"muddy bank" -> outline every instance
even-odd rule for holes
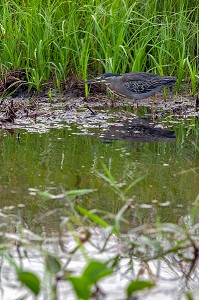
[[[157,95],[156,104],[152,109],[152,99],[149,98],[138,102],[138,107],[127,100],[114,97],[105,96],[101,94],[93,96],[87,99],[83,97],[69,97],[64,94],[60,95],[55,93],[50,99],[48,94],[39,95],[35,95],[27,97],[9,97],[0,101],[0,126],[1,130],[8,130],[11,134],[13,130],[18,128],[41,133],[47,131],[51,128],[61,128],[65,127],[69,129],[75,125],[79,130],[79,134],[84,134],[95,135],[105,139],[121,139],[135,141],[139,140],[146,141],[156,141],[167,140],[174,137],[170,132],[166,133],[165,130],[170,131],[173,124],[183,118],[198,117],[199,113],[196,109],[196,100],[192,97],[177,96],[167,95],[166,101],[161,93]]]
[[[146,127],[153,128],[158,127],[164,129],[168,126],[168,122],[174,122],[178,119],[199,116],[199,102],[197,96],[187,96],[186,92],[175,95],[168,89],[165,101],[163,92],[157,94],[155,106],[153,103],[153,98],[149,98],[135,102],[124,99],[108,94],[104,86],[99,84],[93,84],[90,88],[90,96],[86,99],[85,97],[84,86],[79,83],[76,75],[71,76],[62,83],[62,93],[58,94],[54,89],[49,88],[39,94],[34,90],[28,91],[27,75],[23,69],[16,69],[10,73],[5,75],[0,86],[0,129],[11,130],[17,128],[21,128],[30,131],[44,132],[50,128],[70,127],[75,124],[79,129],[81,134],[93,134],[97,132],[100,135],[104,129],[110,128],[111,125],[115,132],[114,126],[119,127],[124,131],[124,127],[131,128],[134,133],[144,131],[146,134]],[[140,121],[140,117],[148,120],[147,124]],[[167,126],[162,120],[167,117]]]

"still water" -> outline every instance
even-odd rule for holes
[[[30,269],[37,273],[43,283],[44,288],[38,299],[51,299],[51,281],[48,287],[45,272],[45,260],[41,251],[33,247],[35,239],[42,237],[44,248],[57,254],[65,267],[65,260],[68,254],[72,252],[67,269],[75,273],[85,267],[85,260],[79,251],[73,251],[76,246],[69,229],[65,229],[61,238],[64,245],[65,252],[59,244],[60,224],[68,214],[68,203],[74,199],[44,197],[41,192],[48,192],[54,195],[61,194],[65,191],[84,189],[92,189],[96,191],[78,198],[81,205],[89,210],[97,209],[104,215],[115,216],[127,201],[131,201],[131,207],[124,217],[129,222],[122,224],[121,231],[128,234],[134,229],[141,228],[143,224],[153,224],[157,222],[188,223],[194,202],[199,199],[199,145],[198,141],[199,133],[199,126],[197,118],[178,119],[164,118],[154,125],[149,120],[138,118],[117,120],[113,120],[108,126],[103,113],[96,119],[77,125],[55,123],[52,128],[40,123],[34,123],[33,127],[20,126],[13,129],[1,129],[0,134],[0,209],[1,227],[9,246],[9,252],[18,264],[25,269]],[[179,293],[183,293],[185,288],[182,269],[167,260],[166,266],[164,260],[156,260],[149,262],[152,272],[159,278],[156,290],[143,299],[178,299]],[[129,281],[137,276],[141,267],[139,259],[130,255],[125,258],[122,253],[118,271],[103,282],[103,289],[108,299],[126,299],[124,290]],[[110,260],[123,252],[120,248],[125,247],[114,234],[107,244],[107,231],[96,228],[89,228],[92,235],[91,243],[86,243],[85,248],[90,258]],[[22,299],[27,292],[17,280],[15,272],[4,250],[0,267],[2,271],[0,298],[4,300],[14,299],[13,294]],[[122,200],[102,175],[105,173],[104,165],[122,191],[130,185],[132,185]],[[60,282],[58,299],[76,299],[68,281]],[[23,239],[24,233],[31,242],[24,241],[28,251],[21,257],[18,239]],[[198,276],[195,271],[191,284],[198,285]],[[36,299],[29,293],[25,299]],[[23,233],[21,237],[21,227],[23,227]],[[111,217],[106,221],[111,223]],[[15,290],[12,283],[16,284]],[[102,121],[99,127],[100,117]]]
[[[130,214],[134,225],[139,225],[148,222],[154,222],[157,218],[163,222],[177,222],[190,211],[199,191],[198,185],[199,175],[198,121],[192,118],[169,122],[165,121],[170,130],[175,130],[175,138],[158,138],[143,139],[126,136],[124,126],[120,131],[125,134],[124,138],[117,134],[117,140],[113,140],[116,132],[115,127],[109,132],[95,134],[95,129],[90,135],[84,134],[75,126],[69,128],[51,129],[42,133],[30,132],[18,128],[13,131],[1,130],[0,135],[0,207],[3,211],[10,210],[20,215],[26,226],[39,233],[44,231],[47,235],[56,230],[59,222],[60,212],[52,216],[50,224],[45,222],[43,216],[51,210],[64,206],[63,202],[55,200],[47,200],[38,195],[37,191],[48,191],[54,194],[75,189],[97,189],[94,193],[87,195],[82,204],[88,209],[98,208],[111,213],[116,213],[124,204],[113,191],[110,187],[98,174],[104,172],[103,163],[121,188],[126,187],[138,178],[143,177],[135,186],[130,189],[127,195],[127,199],[132,199],[135,208]]]

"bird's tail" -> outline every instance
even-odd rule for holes
[[[165,84],[165,85],[169,86],[174,85],[176,84],[177,78],[172,76],[165,76],[164,75],[163,80]]]

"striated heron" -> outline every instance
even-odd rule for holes
[[[119,74],[105,73],[98,77],[82,82],[85,84],[90,84],[99,82],[100,83],[105,83],[110,90],[114,93],[120,96],[128,98],[132,100],[140,100],[154,95],[163,88],[165,87],[174,85],[176,82],[176,77],[168,76],[161,76],[161,75],[142,72],[132,72],[121,75]]]

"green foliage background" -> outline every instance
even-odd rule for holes
[[[193,82],[197,73],[199,46],[199,5],[197,0],[192,1],[186,0],[170,0],[166,1],[150,0],[139,0],[135,1],[123,0],[91,0],[87,1],[83,0],[64,1],[36,0],[19,1],[15,0],[6,1],[2,0],[0,6],[0,62],[1,70],[16,67],[25,67],[30,73],[30,82],[38,87],[42,81],[53,78],[58,87],[61,81],[70,73],[77,73],[80,79],[87,79],[88,73],[94,75],[105,72],[122,73],[130,71],[146,71],[168,75],[177,75],[179,85],[184,78],[191,78],[193,91],[196,87]]]

